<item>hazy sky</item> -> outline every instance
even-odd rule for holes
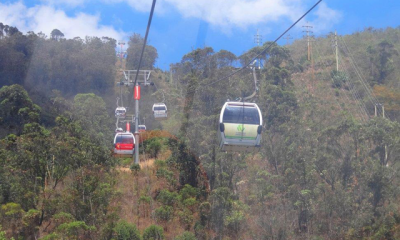
[[[254,36],[258,29],[263,41],[273,40],[313,5],[318,0],[157,0],[156,10],[149,37],[149,43],[157,48],[159,56],[156,66],[167,70],[170,63],[179,62],[184,54],[197,47],[210,46],[216,51],[224,49],[239,55],[255,45]],[[17,27],[21,32],[33,31],[37,33],[41,31],[48,35],[56,28],[63,32],[67,38],[91,36],[107,36],[127,41],[130,35],[135,32],[144,36],[152,0],[24,0],[16,1],[0,0],[0,22]],[[313,27],[314,35],[319,36],[337,30],[339,34],[349,34],[371,26],[375,28],[396,27],[400,25],[400,0],[325,0],[305,18]],[[303,37],[302,26],[307,23],[303,21],[289,33],[294,39]],[[281,40],[279,44],[284,44],[287,40]]]

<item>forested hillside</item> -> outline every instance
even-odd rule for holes
[[[17,29],[1,24],[0,47],[0,218],[0,239],[150,239],[400,239],[400,148],[399,101],[400,29],[370,29],[341,37],[340,59],[343,68],[336,71],[335,56],[331,46],[331,36],[314,39],[313,61],[307,60],[306,41],[298,40],[286,47],[268,42],[239,56],[225,50],[215,51],[210,47],[194,50],[183,56],[180,62],[172,64],[169,73],[153,67],[159,53],[151,46],[146,47],[144,68],[154,70],[150,79],[156,85],[142,87],[141,118],[145,117],[148,128],[140,143],[140,165],[134,164],[131,158],[115,158],[111,151],[115,125],[115,99],[122,94],[129,112],[133,113],[132,89],[115,85],[122,79],[121,69],[136,69],[138,62],[137,56],[143,39],[135,33],[130,39],[127,59],[122,61],[115,56],[116,40],[108,38],[65,39],[60,31],[53,31],[50,37],[34,33],[22,34]],[[220,151],[217,138],[220,109],[227,99],[233,100],[251,95],[256,89],[258,94],[249,101],[257,102],[263,116],[262,143],[259,153],[228,153]],[[249,62],[263,47],[271,46],[262,58],[263,67],[256,70],[257,86],[250,67],[230,77],[221,79]],[[152,103],[163,101],[168,105],[168,120],[154,121],[151,110]],[[374,106],[367,89],[385,106],[388,117],[374,116]],[[347,68],[353,59],[369,88],[365,88],[362,81],[352,81],[358,74]]]

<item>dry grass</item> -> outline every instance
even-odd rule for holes
[[[152,224],[157,224],[164,227],[166,239],[174,239],[174,237],[184,232],[184,228],[181,225],[178,218],[176,217],[166,224],[157,223],[152,214],[155,209],[161,206],[155,199],[159,191],[169,187],[165,180],[156,178],[156,166],[154,165],[155,159],[144,156],[143,157],[140,162],[141,170],[136,177],[132,172],[128,166],[120,166],[115,169],[118,171],[116,188],[119,195],[112,204],[113,207],[119,207],[119,218],[136,225],[142,233],[148,227]],[[171,154],[170,149],[164,149],[157,157],[158,160],[165,160],[169,158]],[[139,201],[141,196],[150,196],[152,201],[148,204]],[[196,214],[195,218],[199,218]]]

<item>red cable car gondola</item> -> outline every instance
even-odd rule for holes
[[[134,154],[135,146],[135,139],[133,134],[129,132],[119,133],[121,132],[117,133],[116,134],[114,140],[114,154],[123,155],[132,155]]]

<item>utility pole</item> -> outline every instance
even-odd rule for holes
[[[283,38],[286,39],[286,45],[290,44],[289,43],[289,40],[292,39],[293,39],[289,33],[288,35],[285,35],[287,36]]]
[[[337,72],[339,71],[339,67],[338,52],[338,45],[337,36],[337,32],[335,29],[335,47],[336,63],[336,68]]]
[[[135,130],[134,134],[135,138],[135,155],[134,153],[135,164],[139,164],[139,133],[138,129],[139,119],[139,101],[141,97],[140,89],[140,85],[148,86],[149,85],[153,85],[155,84],[149,81],[152,70],[123,70],[124,77],[125,79],[122,83],[122,84],[126,86],[130,86],[134,85],[134,82],[132,78],[135,75],[140,76],[138,75],[143,75],[143,80],[139,80],[137,81],[135,86],[133,86],[133,97],[135,101]],[[133,123],[133,118],[132,121]]]
[[[139,109],[140,91],[140,87],[138,82],[134,88],[135,109],[135,134],[134,132],[135,138],[135,164],[139,164],[139,133],[138,129],[139,113]]]
[[[257,46],[261,46],[259,45],[262,44],[262,35],[259,34],[259,30],[257,28],[257,34],[253,36],[256,38],[254,40],[257,45]],[[259,65],[259,69],[261,69],[261,59],[258,59]]]
[[[382,159],[381,162],[381,164],[386,166],[386,167],[390,166],[388,164],[388,148],[386,143],[384,146],[384,158],[382,163]],[[382,110],[382,117],[385,118],[385,113],[384,104],[380,103],[376,103],[374,107],[375,107],[375,117],[379,116],[378,115],[378,108],[379,106]]]
[[[173,85],[173,77],[172,70],[173,72],[172,68],[173,70],[173,66],[171,63],[170,65],[170,84]]]
[[[314,58],[312,52],[313,54],[312,49],[312,42],[313,42],[317,41],[314,38],[314,36],[309,36],[311,37],[309,42],[310,44],[310,51],[309,49],[310,53],[311,64],[312,72],[312,79],[315,80],[315,75],[314,62]]]
[[[310,45],[310,33],[313,33],[310,29],[314,28],[312,27],[314,26],[308,25],[308,22],[307,25],[303,26],[301,26],[307,30],[302,31],[305,32],[306,32],[307,38],[308,54],[308,59],[310,62],[311,58]]]

